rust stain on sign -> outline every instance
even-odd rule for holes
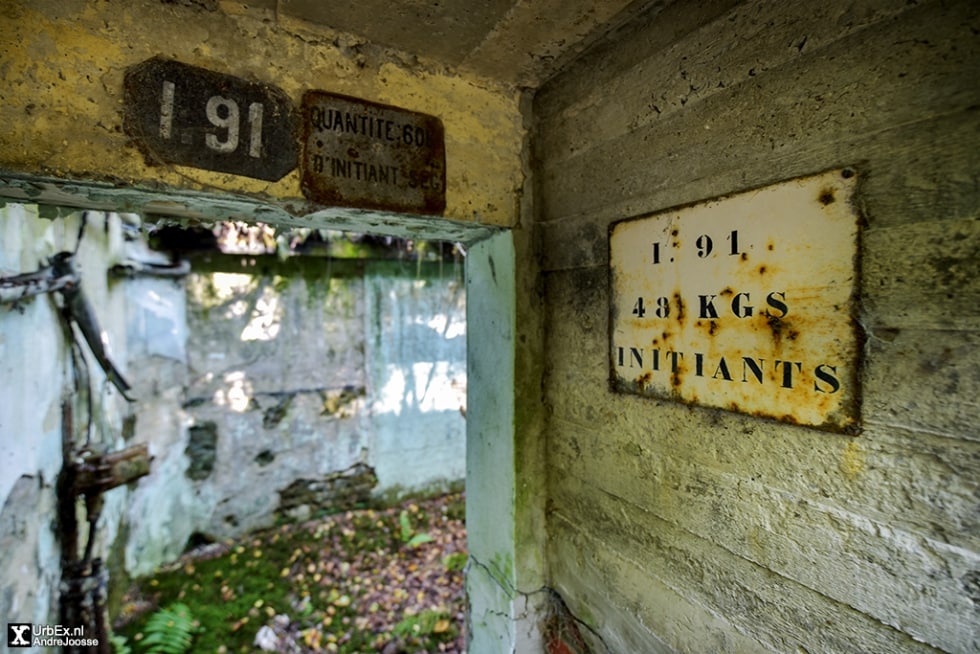
[[[324,204],[428,214],[442,214],[445,208],[445,182],[446,176],[444,131],[442,123],[437,117],[321,91],[308,91],[302,100],[304,152],[301,161],[302,192],[311,200]]]
[[[851,201],[858,181],[854,170],[844,169],[786,182],[740,194],[616,223],[610,230],[611,299],[611,377],[614,390],[732,410],[845,433],[860,431],[859,390],[860,330],[854,310],[858,281],[859,216]]]

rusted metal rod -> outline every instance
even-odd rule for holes
[[[11,277],[0,277],[0,304],[10,304],[14,305],[30,297],[58,291],[72,285],[77,285],[80,281],[77,273],[57,275],[52,268],[48,267],[35,272],[18,275]]]

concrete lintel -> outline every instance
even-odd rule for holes
[[[408,238],[454,241],[469,243],[484,239],[501,230],[491,226],[455,221],[440,217],[394,213],[381,211],[284,203],[277,200],[264,200],[244,195],[168,189],[159,190],[86,181],[77,181],[0,172],[0,197],[17,202],[63,207],[73,211],[80,209],[137,213],[149,218],[167,218],[188,221],[242,220],[248,222],[261,222],[286,226],[334,229]]]

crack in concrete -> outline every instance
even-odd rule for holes
[[[485,611],[484,615],[498,616],[510,621],[515,622],[532,619],[532,615],[529,609],[531,597],[538,595],[546,595],[548,604],[545,614],[541,616],[538,622],[542,623],[550,619],[556,610],[560,610],[566,617],[571,619],[576,627],[584,628],[596,641],[602,645],[603,651],[607,654],[611,651],[609,647],[598,630],[574,614],[568,607],[557,590],[547,585],[542,586],[534,590],[520,590],[501,576],[499,571],[470,554],[464,572],[467,578],[473,566],[479,568],[504,591],[508,599],[512,601],[518,598],[524,598],[524,611],[513,614],[502,611],[490,609]],[[467,631],[472,634],[472,615],[468,611],[467,618]]]

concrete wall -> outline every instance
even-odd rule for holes
[[[184,369],[174,377],[180,387],[154,382],[166,399],[173,395],[164,425],[156,402],[146,407],[147,419],[138,421],[137,430],[168,432],[152,436],[160,476],[140,483],[128,511],[132,525],[126,551],[127,570],[145,574],[160,562],[176,558],[194,533],[213,539],[232,537],[285,520],[298,519],[368,501],[443,490],[460,485],[465,473],[465,303],[460,270],[451,264],[311,260],[282,262],[273,257],[215,256],[210,263],[199,259],[186,283],[187,340]]]
[[[58,500],[55,487],[62,468],[62,403],[72,407],[71,437],[77,454],[86,444],[94,450],[116,450],[128,444],[123,436],[123,422],[130,409],[106,378],[83,344],[91,381],[92,431],[87,435],[86,385],[76,386],[69,362],[69,349],[53,295],[41,295],[27,299],[15,307],[0,306],[0,525],[0,549],[3,553],[0,577],[0,614],[6,622],[56,622],[63,542],[57,524]],[[91,216],[76,257],[83,292],[94,308],[100,327],[105,331],[110,356],[127,377],[125,291],[119,283],[110,283],[106,269],[124,258],[124,242],[118,215]],[[81,215],[57,221],[39,217],[37,206],[9,205],[0,208],[0,276],[7,277],[40,269],[54,253],[76,249]],[[125,488],[106,492],[95,556],[107,556],[109,544],[115,540],[126,497]],[[81,528],[76,556],[80,557],[87,531]],[[78,515],[83,524],[87,517],[80,505]]]
[[[653,7],[619,36],[588,54],[537,93],[534,104],[535,192],[545,288],[548,485],[548,560],[552,583],[574,613],[595,631],[593,646],[615,652],[969,652],[980,648],[980,568],[978,396],[980,392],[980,146],[980,16],[974,2],[783,2],[713,0]],[[867,221],[859,247],[863,274],[858,305],[866,340],[863,369],[863,433],[853,438],[735,413],[610,392],[608,227],[614,221],[846,165],[856,166],[863,180],[859,199]]]
[[[413,264],[373,265],[367,268],[364,280],[365,313],[364,330],[367,376],[367,413],[372,441],[368,460],[378,475],[380,489],[388,493],[438,487],[461,482],[465,479],[466,444],[467,340],[466,306],[462,262],[459,267],[449,264],[430,264],[425,267],[425,276],[418,276]]]

